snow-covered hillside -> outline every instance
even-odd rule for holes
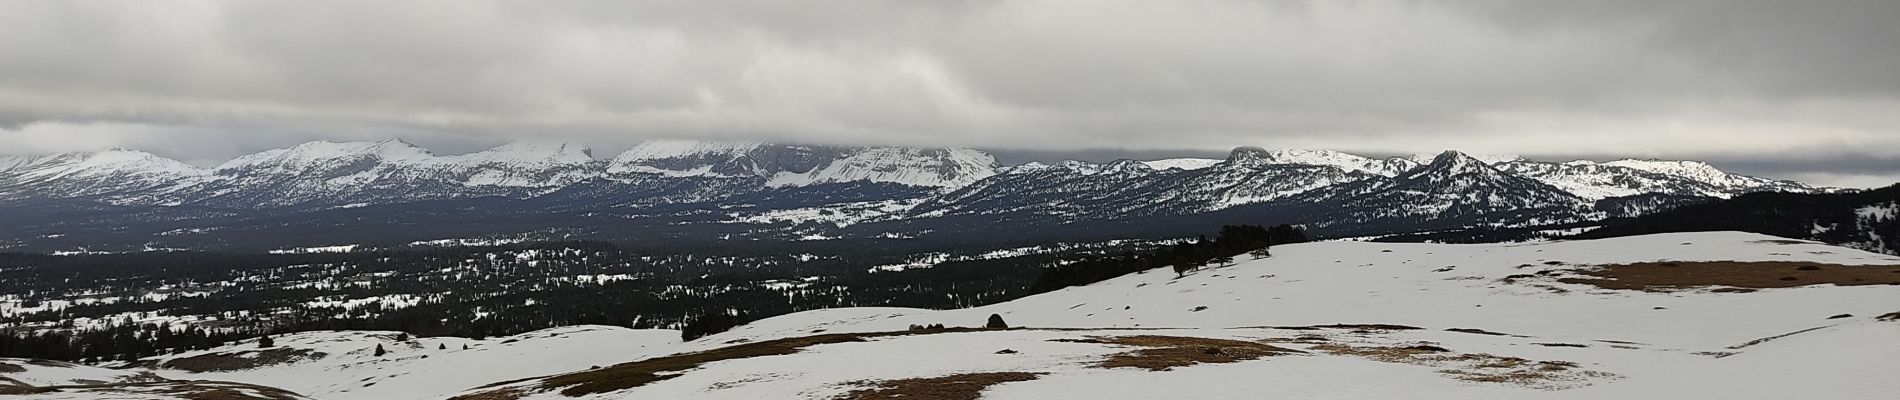
[[[849,308],[814,311],[768,319],[679,346],[679,350],[720,350],[502,385],[470,393],[510,393],[532,399],[566,399],[563,391],[589,399],[680,398],[824,398],[902,389],[913,378],[953,377],[968,381],[999,380],[980,393],[983,399],[1185,398],[1190,399],[1310,398],[1803,398],[1876,399],[1891,396],[1886,375],[1900,358],[1900,348],[1883,345],[1899,338],[1900,285],[1827,285],[1827,274],[1842,267],[1900,276],[1900,258],[1760,235],[1718,232],[1534,244],[1452,245],[1327,242],[1276,247],[1272,257],[1202,270],[1179,278],[1166,271],[1153,271],[986,307],[940,311],[885,308]],[[1583,282],[1603,265],[1694,261],[1789,261],[1820,266],[1811,271],[1790,266],[1770,273],[1820,283],[1810,286],[1746,289],[1715,284],[1641,290],[1613,289]],[[574,385],[663,363],[742,353],[749,346],[786,346],[787,337],[822,343],[797,346],[789,355],[752,355],[711,360],[650,383],[631,387]],[[912,325],[980,326],[993,312],[1021,330],[880,334],[851,337],[850,333],[906,331]]]
[[[570,326],[482,340],[448,337],[400,339],[398,332],[336,331],[307,332],[275,338],[272,348],[258,348],[253,340],[221,348],[146,359],[158,373],[171,378],[245,382],[281,388],[320,399],[439,399],[464,389],[499,381],[614,364],[628,359],[670,353],[680,337],[676,330],[638,330],[608,326]],[[387,352],[383,357],[373,354],[379,345]]]

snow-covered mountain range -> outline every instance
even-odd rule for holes
[[[191,235],[157,235],[189,228],[195,234],[232,228],[300,225],[341,226],[336,210],[362,209],[348,219],[386,218],[375,210],[387,210],[413,225],[508,223],[506,230],[491,226],[464,229],[464,235],[564,230],[563,237],[613,237],[619,229],[756,222],[764,215],[812,215],[804,220],[776,219],[778,226],[715,230],[759,239],[882,237],[915,237],[932,232],[954,233],[995,226],[1058,226],[1209,214],[1254,223],[1297,223],[1335,234],[1371,235],[1470,227],[1515,227],[1597,220],[1645,213],[1683,203],[1761,191],[1817,192],[1801,183],[1730,174],[1702,162],[1641,160],[1549,162],[1448,152],[1427,157],[1370,158],[1334,151],[1237,148],[1226,159],[1125,160],[1102,164],[1075,161],[1001,166],[992,155],[972,149],[790,145],[752,142],[648,141],[612,157],[598,158],[586,147],[563,143],[515,143],[464,155],[439,155],[397,139],[378,142],[314,142],[242,156],[206,169],[132,149],[0,158],[0,203],[45,210],[58,221],[21,216],[0,238],[0,248],[32,247],[42,236],[63,237],[100,229],[119,230],[113,243],[169,243]],[[604,220],[578,225],[569,221],[590,218],[645,221],[606,226]],[[126,232],[128,223],[152,224],[142,236]],[[256,221],[302,213],[302,222]],[[670,237],[686,238],[703,232],[673,232]],[[94,221],[110,221],[118,226],[88,226]],[[537,223],[535,216],[565,215]]]

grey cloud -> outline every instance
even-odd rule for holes
[[[1900,54],[1891,38],[1900,36],[1900,3],[1888,1],[1473,1],[1469,2],[1230,0],[1164,2],[1105,0],[846,1],[446,1],[352,2],[213,1],[186,5],[162,3],[9,2],[0,5],[0,153],[115,146],[151,148],[187,159],[207,160],[314,139],[355,140],[399,136],[449,153],[523,137],[563,138],[610,150],[644,138],[766,139],[825,143],[955,145],[1031,153],[1123,148],[1135,154],[1219,154],[1234,146],[1327,148],[1366,153],[1410,153],[1452,148],[1485,153],[1701,158],[1770,163],[1856,151],[1872,158],[1900,158]],[[1873,174],[1890,164],[1870,164],[1854,173]]]

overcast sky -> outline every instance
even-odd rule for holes
[[[451,1],[145,1],[133,2],[11,1],[0,3],[0,154],[133,147],[199,163],[311,140],[370,140],[400,137],[444,153],[466,152],[521,138],[572,140],[609,152],[647,138],[753,139],[821,143],[981,147],[1015,155],[1114,157],[1122,155],[1217,154],[1241,145],[1406,154],[1450,149],[1549,158],[1650,157],[1704,159],[1732,169],[1823,184],[1864,186],[1900,180],[1900,1],[1270,1],[1023,0],[1019,1]]]

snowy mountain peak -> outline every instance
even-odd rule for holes
[[[206,171],[188,164],[142,151],[122,149],[110,149],[105,151],[67,153],[38,157],[17,157],[10,168],[0,168],[0,170],[12,169],[23,179],[55,179],[69,177],[100,177],[121,174],[134,174],[173,177],[189,177],[206,175]],[[0,159],[0,167],[9,162]]]
[[[1607,165],[1678,176],[1707,181],[1722,180],[1731,175],[1707,163],[1698,161],[1675,161],[1653,160],[1624,159],[1601,164]]]
[[[1451,152],[1457,152],[1467,157],[1478,160],[1482,163],[1491,165],[1524,161],[1522,157],[1517,155],[1501,154],[1473,154],[1455,150]],[[1437,158],[1444,155],[1443,153],[1435,154],[1426,154],[1422,153],[1408,158],[1408,160],[1422,164],[1430,163]]]
[[[1448,150],[1430,159],[1432,160],[1420,169],[1441,174],[1460,174],[1482,172],[1496,172],[1485,161],[1456,150]]]
[[[934,187],[958,187],[995,175],[998,167],[993,156],[977,150],[952,148],[948,149],[892,147],[875,147],[871,148],[834,149],[836,159],[816,161],[822,165],[805,172],[787,171],[776,172],[766,186],[807,186],[815,184],[847,182],[864,182],[895,183],[911,186]],[[804,151],[793,154],[804,155]]]
[[[1233,149],[1225,160],[1226,163],[1233,164],[1266,163],[1272,159],[1272,153],[1268,150],[1255,146],[1243,146]]]
[[[384,162],[418,162],[427,161],[436,157],[427,150],[401,140],[392,139],[375,142],[345,142],[313,141],[282,149],[275,149],[239,157],[216,167],[220,172],[261,167],[283,168],[304,168],[314,165],[355,160],[371,159]]]
[[[1143,162],[1134,160],[1125,160],[1118,160],[1102,166],[1102,173],[1127,174],[1144,174],[1154,172],[1155,168]]]
[[[1228,158],[1227,163],[1233,166],[1253,168],[1263,165],[1274,164],[1285,164],[1335,167],[1348,172],[1361,172],[1385,176],[1394,176],[1421,163],[1399,158],[1381,160],[1330,150],[1309,150],[1289,149],[1267,150],[1257,147],[1242,147],[1234,150]]]
[[[629,163],[646,160],[659,160],[706,156],[718,156],[731,157],[741,155],[764,146],[762,142],[721,142],[690,140],[652,140],[642,142],[630,148],[615,158],[614,163]]]
[[[528,163],[538,163],[547,162],[561,164],[584,163],[594,161],[591,148],[564,142],[519,141],[506,144],[468,155],[466,157],[501,163],[513,162]]]
[[[1172,159],[1167,159],[1146,161],[1142,162],[1156,170],[1178,169],[1183,170],[1196,170],[1211,167],[1221,162],[1223,160],[1216,159],[1194,158],[1176,158]]]

